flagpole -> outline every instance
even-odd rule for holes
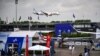
[[[29,56],[28,51],[28,41],[29,43],[28,39],[29,37],[30,36],[26,35],[26,47],[25,52],[25,56]]]
[[[31,23],[32,17],[30,16],[28,17],[29,23],[29,32],[31,29],[31,25],[32,27]]]
[[[18,28],[17,21],[17,3],[16,5],[16,24]]]
[[[29,23],[29,32],[30,30],[30,21],[31,17],[29,15],[28,19]]]
[[[30,30],[30,19],[29,21],[29,32]]]

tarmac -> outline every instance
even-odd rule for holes
[[[75,49],[72,55],[72,51],[67,48],[57,48],[56,46],[55,50],[56,52],[54,56],[79,56],[80,53],[82,53],[82,56],[84,56],[84,46],[75,46]],[[96,51],[90,50],[90,56],[100,56],[100,51]],[[90,48],[90,47],[89,46],[89,48]]]

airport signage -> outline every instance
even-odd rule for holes
[[[75,45],[81,45],[81,42],[75,42]]]
[[[66,42],[66,45],[74,45],[76,43],[72,42]]]

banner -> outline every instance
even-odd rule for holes
[[[12,44],[10,43],[14,44],[14,43],[18,44],[18,46],[17,51],[19,55],[21,52],[21,50],[23,42],[24,37],[8,37],[7,40],[5,47],[5,51],[7,52],[9,47],[8,48],[8,44]]]
[[[71,23],[64,23],[60,24],[56,24],[55,27],[55,33],[57,37],[61,37],[62,32],[69,33],[73,31],[74,31],[73,26]]]
[[[47,35],[46,46],[50,48],[50,43],[51,39],[50,35]]]
[[[50,46],[51,36],[49,34],[47,35],[46,46],[50,48]],[[46,56],[51,56],[49,54],[49,50],[46,51]]]

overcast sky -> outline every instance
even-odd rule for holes
[[[89,19],[94,22],[100,22],[100,0],[19,0],[18,3],[18,19],[20,15],[21,17],[22,15],[22,19],[21,19],[22,21],[27,20],[28,16],[32,16],[33,19],[31,20],[36,21],[46,22],[55,21],[61,21],[70,20],[83,19]],[[4,20],[6,20],[6,18],[10,20],[8,20],[9,22],[13,21],[14,18],[15,20],[15,13],[16,15],[15,11],[16,7],[15,4],[15,0],[0,0],[0,17]],[[37,15],[34,15],[33,12],[33,8],[34,8],[38,11],[39,11],[43,10],[41,11],[52,12],[58,12],[61,14],[58,16],[52,16],[48,17],[44,16],[40,16],[40,20],[37,19]],[[76,18],[74,19],[73,17],[73,13],[74,13]]]

